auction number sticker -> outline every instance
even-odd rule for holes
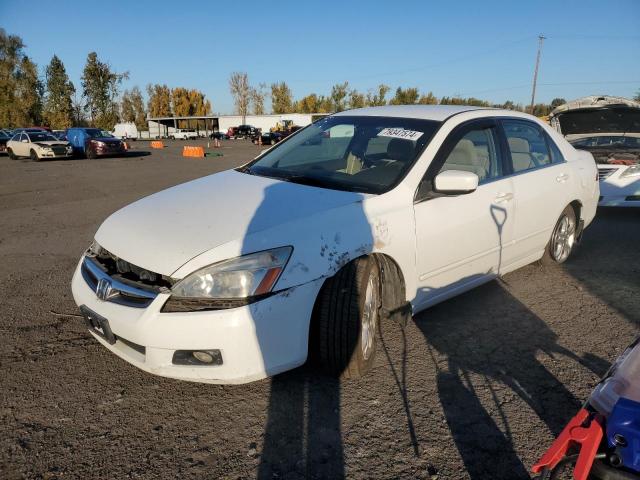
[[[419,139],[423,134],[424,132],[415,131],[398,128],[385,128],[376,135],[379,137],[386,137],[403,139],[415,141]]]

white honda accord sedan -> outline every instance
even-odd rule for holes
[[[575,150],[560,134],[532,116],[512,111],[448,106],[388,106],[347,111],[326,117],[301,130],[242,167],[201,178],[143,198],[111,215],[98,229],[95,240],[82,257],[72,280],[73,295],[93,336],[115,354],[149,373],[186,380],[215,383],[245,383],[291,369],[311,358],[324,369],[346,378],[362,375],[373,363],[379,322],[398,314],[412,314],[534,261],[564,263],[595,214],[599,193],[596,165],[591,154]]]

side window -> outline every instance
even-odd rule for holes
[[[21,134],[19,133],[15,134],[11,139],[11,141],[19,142],[20,140]]]
[[[21,135],[20,140],[22,141],[27,140],[27,141],[29,140],[27,134],[23,132]]]
[[[502,176],[502,168],[499,156],[495,132],[494,128],[483,128],[469,131],[459,140],[445,161],[440,171],[453,170],[469,171],[478,175],[480,182],[496,178]]]
[[[549,150],[543,131],[536,125],[525,121],[506,120],[502,122],[504,128],[512,158],[514,173],[520,172],[539,167],[551,164],[551,156]]]
[[[563,163],[565,160],[562,154],[557,145],[549,135],[545,134],[550,151],[551,155],[551,159],[552,163]]]

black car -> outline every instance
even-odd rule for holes
[[[258,132],[252,137],[252,141],[255,145],[259,143],[259,139],[261,139],[261,145],[273,145],[277,143],[283,139],[284,135],[280,133],[276,132]]]
[[[11,139],[11,136],[4,130],[0,130],[0,153],[2,153],[6,151],[6,146],[7,142]]]
[[[210,139],[214,139],[216,138],[220,140],[227,140],[229,139],[229,135],[225,131],[219,130],[220,131],[212,132],[209,136]]]
[[[258,131],[254,126],[248,125],[241,125],[236,128],[235,138],[250,138],[254,136],[257,132]]]

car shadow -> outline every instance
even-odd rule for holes
[[[499,281],[493,281],[455,298],[432,307],[414,318],[415,323],[434,353],[446,357],[446,368],[436,361],[438,394],[446,420],[459,453],[471,478],[529,478],[527,470],[515,451],[512,428],[503,409],[503,401],[498,398],[497,390],[507,388],[518,397],[543,421],[554,436],[560,433],[565,423],[580,407],[580,402],[538,359],[540,352],[547,355],[560,354],[578,358],[556,342],[558,338],[544,322],[508,292]],[[501,399],[510,396],[501,391]],[[492,312],[489,320],[486,312]],[[480,397],[478,390],[485,392]]]

